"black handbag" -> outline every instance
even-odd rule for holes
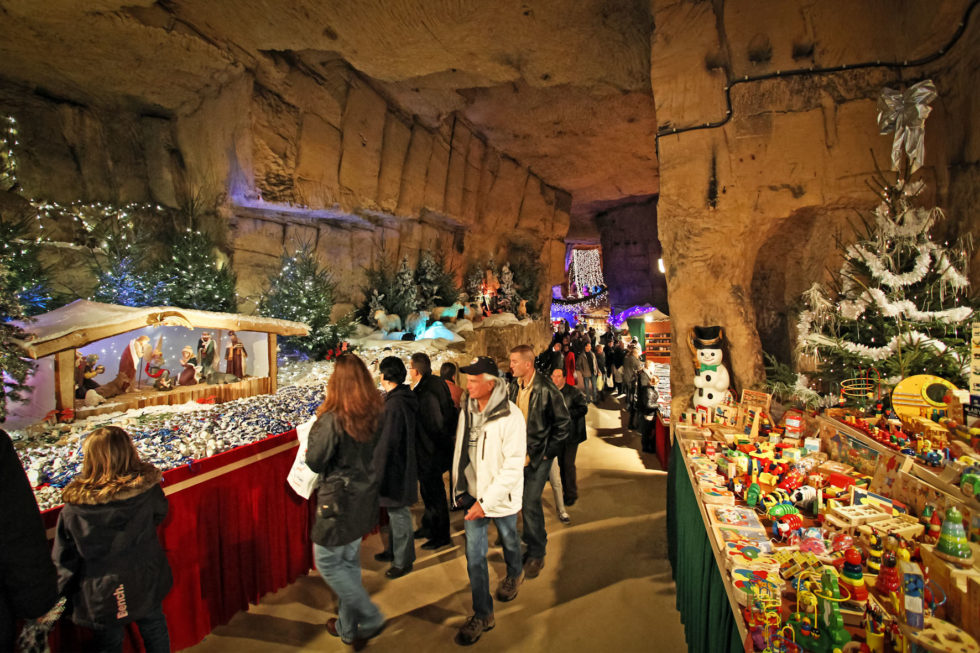
[[[340,474],[329,476],[322,481],[318,493],[318,504],[317,513],[320,518],[326,519],[335,517],[345,512],[349,504],[349,487],[351,483],[350,479]]]

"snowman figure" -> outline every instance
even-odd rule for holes
[[[694,327],[691,340],[691,346],[696,355],[696,363],[697,367],[694,380],[696,388],[692,401],[694,408],[704,407],[708,409],[714,408],[723,402],[728,394],[730,379],[728,371],[722,363],[723,357],[721,346],[724,331],[718,325],[708,327]]]

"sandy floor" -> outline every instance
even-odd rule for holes
[[[515,602],[495,605],[496,628],[484,634],[476,647],[496,651],[685,651],[683,630],[674,606],[675,592],[666,555],[666,476],[655,456],[639,453],[639,436],[622,430],[618,411],[592,408],[588,417],[590,439],[578,449],[580,499],[569,511],[573,522],[563,526],[556,517],[550,486],[546,486],[544,497],[549,542],[545,568],[539,577],[525,582]],[[462,513],[452,513],[454,546],[432,553],[421,550],[412,573],[392,581],[383,576],[387,565],[372,558],[382,547],[377,535],[365,541],[362,551],[365,586],[390,621],[384,633],[369,644],[368,651],[449,651],[461,648],[453,643],[455,631],[472,611],[462,543]],[[312,573],[235,616],[229,624],[218,628],[192,651],[202,653],[232,651],[236,653],[345,650],[349,647],[327,634],[322,624],[335,613],[336,599],[317,574]],[[505,571],[500,548],[491,548],[491,588]]]

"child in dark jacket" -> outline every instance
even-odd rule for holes
[[[63,490],[64,507],[58,519],[53,555],[59,574],[59,591],[69,599],[69,608],[73,622],[95,630],[98,651],[122,651],[126,623],[134,622],[138,625],[147,653],[170,652],[169,635],[161,605],[172,584],[171,570],[157,535],[156,528],[166,516],[168,504],[160,484],[162,473],[152,465],[141,461],[129,435],[120,428],[111,426],[95,430],[84,440],[82,472]]]

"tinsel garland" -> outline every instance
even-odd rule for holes
[[[869,269],[873,277],[882,283],[893,288],[908,286],[922,281],[928,272],[932,261],[931,251],[935,248],[925,244],[917,246],[918,256],[912,269],[902,274],[896,274],[887,269],[878,256],[868,251],[861,244],[854,244],[847,248],[846,255],[850,258],[862,261]]]
[[[904,300],[890,301],[882,290],[875,288],[864,291],[856,300],[845,300],[840,302],[840,308],[841,316],[847,319],[854,320],[858,319],[873,301],[885,317],[899,317],[920,322],[941,322],[947,324],[958,324],[969,318],[973,311],[969,306],[956,307],[939,311],[921,311],[911,300]]]
[[[872,347],[840,339],[835,339],[821,334],[803,333],[804,326],[800,324],[800,336],[811,348],[818,347],[834,347],[843,349],[853,354],[878,362],[885,360],[895,354],[899,344],[925,346],[933,348],[940,355],[945,354],[949,348],[946,344],[917,331],[894,335],[886,344],[880,347]],[[951,356],[959,363],[962,373],[967,374],[969,370],[969,361],[962,358],[958,352],[950,351]]]

